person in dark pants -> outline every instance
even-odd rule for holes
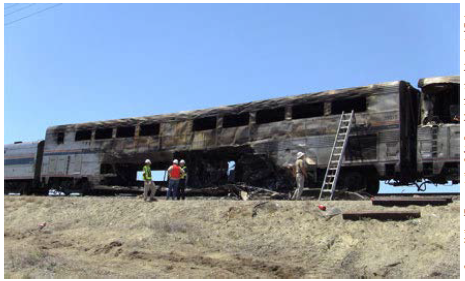
[[[173,165],[170,166],[167,171],[169,179],[168,183],[167,198],[168,201],[171,196],[172,200],[174,200],[178,197],[178,191],[179,183],[180,179],[183,174],[182,170],[178,164],[178,160],[176,159],[174,160],[173,161]]]
[[[180,167],[183,172],[181,175],[179,185],[179,191],[177,194],[177,200],[180,200],[182,197],[182,200],[185,200],[185,189],[187,184],[188,176],[188,172],[187,167],[184,160],[181,160],[180,163]]]

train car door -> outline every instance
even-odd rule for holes
[[[58,156],[56,170],[56,174],[59,175],[65,175],[66,173],[67,168],[68,156]]]
[[[50,157],[49,157],[48,174],[51,175],[55,175],[56,173],[56,169],[57,161],[56,157],[52,156]]]
[[[82,154],[75,154],[73,157],[72,163],[74,164],[73,166],[73,170],[70,172],[74,175],[79,175],[81,174],[82,162]]]

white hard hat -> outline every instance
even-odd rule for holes
[[[146,159],[145,162],[147,164],[151,164],[151,163],[150,159]]]
[[[299,159],[305,155],[303,152],[298,152],[297,155],[297,159]]]
[[[175,159],[172,161],[174,162],[172,163],[177,165],[178,164],[178,160],[176,159]]]
[[[180,162],[181,163],[185,163],[185,160],[181,159]]]

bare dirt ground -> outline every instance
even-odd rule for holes
[[[369,220],[355,221],[346,221],[339,215],[329,219],[322,217],[316,201],[270,201],[188,200],[183,202],[163,201],[146,203],[137,198],[91,197],[8,197],[4,198],[4,260],[5,278],[459,278],[459,221],[460,211],[459,200],[443,207],[410,207],[406,209],[421,210],[422,218],[401,222]],[[371,201],[338,201],[324,203],[330,207],[336,207],[342,210],[386,209],[395,210],[402,208],[371,207]]]

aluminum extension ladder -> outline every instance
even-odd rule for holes
[[[334,195],[339,174],[340,168],[344,155],[345,150],[348,142],[348,137],[353,122],[354,116],[354,112],[352,109],[351,113],[346,113],[342,112],[340,120],[338,126],[335,139],[329,160],[327,168],[321,189],[319,196],[319,200],[321,200],[323,193],[330,191],[330,200],[332,200]]]

